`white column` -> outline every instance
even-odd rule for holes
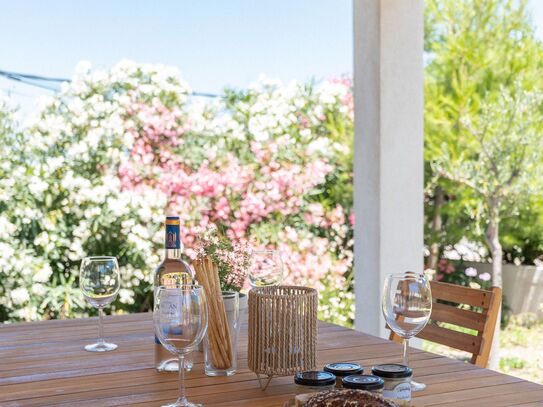
[[[355,258],[356,329],[379,336],[385,336],[385,325],[380,305],[383,282],[386,274],[410,270],[421,272],[423,268],[423,0],[353,0],[354,22],[354,81],[355,115],[354,168]]]

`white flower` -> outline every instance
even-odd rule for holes
[[[46,160],[46,164],[50,173],[52,173],[57,169],[62,167],[64,163],[64,159],[61,155],[57,157],[47,157]]]
[[[139,280],[143,280],[144,279],[144,275],[142,271],[143,270],[137,269],[133,272],[133,276]]]
[[[88,159],[88,153],[90,149],[88,145],[83,141],[80,141],[80,142],[72,144],[69,148],[66,154],[70,159],[79,159],[83,161],[89,160]]]
[[[9,239],[12,234],[16,231],[16,227],[6,218],[4,216],[0,216],[0,239]]]
[[[469,283],[469,287],[472,288],[477,289],[481,289],[481,285],[473,281],[470,281]]]
[[[49,264],[45,263],[34,275],[34,281],[42,283],[48,282],[53,272]]]
[[[14,304],[19,305],[20,305],[24,303],[30,299],[29,293],[27,289],[23,287],[20,287],[13,290],[12,290],[10,295],[12,300]]]
[[[138,224],[132,227],[132,233],[133,233],[145,239],[149,239],[150,236],[149,235],[148,229],[141,225]]]
[[[134,297],[134,293],[132,290],[124,289],[124,288],[119,290],[119,292],[120,302],[126,304],[134,304],[134,300],[133,295]]]
[[[140,207],[137,212],[142,221],[147,222],[148,222],[151,220],[152,216],[152,212],[150,208],[148,207]]]
[[[32,194],[37,197],[41,197],[44,191],[48,189],[48,184],[42,180],[37,177],[32,177],[28,186],[29,189]]]
[[[479,275],[479,279],[483,281],[490,281],[492,277],[489,272],[486,272]]]
[[[47,232],[46,231],[42,231],[41,233],[36,236],[33,242],[35,246],[41,246],[45,247],[49,242],[49,236]]]
[[[127,195],[120,195],[119,197],[107,199],[107,203],[108,207],[115,217],[120,217],[125,215],[130,212],[129,201]]]
[[[128,132],[124,132],[123,135],[123,144],[127,147],[125,148],[130,149],[133,147],[134,139],[132,133]]]
[[[0,259],[4,259],[4,262],[10,261],[13,257],[15,253],[15,249],[10,245],[7,244],[3,242],[0,242]],[[0,270],[4,271],[4,267],[3,266]]]
[[[323,153],[324,152],[329,148],[330,144],[330,140],[324,137],[320,137],[310,142],[307,148],[307,152],[311,155],[317,152]]]
[[[69,247],[70,252],[69,250],[68,256],[70,260],[75,261],[76,261],[84,257],[85,257],[86,253],[83,248],[82,243],[82,238],[77,238],[72,241]],[[85,233],[85,238],[87,238],[91,233],[86,228]]]
[[[476,269],[473,267],[467,267],[464,272],[466,276],[471,277],[476,277],[478,273]]]
[[[31,290],[33,295],[41,296],[45,295],[46,291],[45,287],[43,284],[35,283],[37,284],[33,284]]]

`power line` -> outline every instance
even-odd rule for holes
[[[70,80],[66,78],[60,78],[41,76],[42,75],[26,74],[20,73],[7,71],[3,70],[0,69],[0,75],[6,76],[9,77],[16,77],[25,79],[42,81],[55,82],[69,82]]]
[[[0,75],[10,80],[14,81],[31,86],[37,87],[55,92],[59,92],[59,89],[43,84],[39,83],[40,81],[45,82],[54,82],[56,83],[71,82],[71,80],[67,78],[50,77],[39,75],[31,74],[27,74],[9,71],[1,70],[0,68]],[[190,94],[193,96],[211,98],[218,98],[223,96],[211,93],[194,91]]]
[[[3,76],[10,80],[18,82],[24,84],[56,92],[58,91],[58,89],[43,84],[37,83],[33,81],[16,75],[12,75],[8,73],[4,73],[4,71],[0,71],[0,76]]]
[[[211,93],[199,92],[194,91],[190,94],[193,96],[203,97],[212,98],[218,98],[223,97],[223,96],[216,94]]]

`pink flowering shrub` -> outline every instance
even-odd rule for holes
[[[232,238],[249,240],[253,245],[281,249],[287,269],[287,282],[322,287],[320,281],[328,274],[344,276],[352,267],[351,230],[344,206],[350,211],[350,199],[345,202],[333,202],[325,207],[319,200],[327,195],[328,184],[340,169],[335,164],[342,156],[330,142],[327,117],[332,116],[345,125],[352,126],[352,101],[349,85],[342,81],[332,81],[334,93],[326,96],[323,91],[313,94],[300,85],[287,92],[277,84],[265,84],[257,90],[230,94],[227,103],[221,107],[222,113],[228,112],[238,127],[248,129],[235,138],[227,131],[220,129],[205,135],[207,143],[201,144],[202,133],[191,126],[191,117],[175,106],[168,108],[161,104],[133,104],[127,114],[134,127],[129,129],[134,141],[130,154],[123,157],[119,170],[122,188],[135,191],[156,190],[168,196],[167,211],[181,216],[183,242],[190,249],[198,237],[211,225],[220,225]],[[255,115],[249,115],[256,105],[268,104],[267,108],[260,107]],[[268,116],[277,116],[283,123],[273,122]],[[287,117],[279,117],[283,110]]]
[[[174,69],[161,66],[139,65],[125,61],[108,71],[93,71],[82,65],[71,82],[45,106],[38,121],[21,132],[27,141],[15,154],[22,174],[18,181],[20,195],[6,212],[14,230],[15,241],[25,245],[33,241],[32,256],[50,267],[49,281],[36,295],[26,295],[33,289],[14,282],[11,288],[22,288],[15,302],[5,303],[5,313],[15,319],[80,315],[83,305],[76,302],[68,309],[59,310],[63,293],[54,291],[59,284],[75,285],[80,258],[92,254],[118,255],[123,273],[123,290],[113,308],[124,311],[144,310],[149,306],[151,273],[161,256],[163,216],[167,213],[180,215],[183,244],[190,255],[198,238],[213,226],[226,231],[227,235],[257,248],[280,249],[286,269],[286,283],[308,285],[321,291],[321,316],[346,325],[352,320],[354,304],[350,282],[352,265],[352,143],[353,109],[350,79],[339,78],[317,84],[281,83],[263,78],[244,91],[227,90],[220,99],[202,101],[189,99],[190,89]]]

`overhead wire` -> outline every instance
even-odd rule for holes
[[[13,77],[23,78],[31,80],[35,80],[53,82],[69,82],[70,80],[66,78],[62,78],[48,77],[40,75],[28,74],[21,73],[2,70],[0,68],[0,75],[4,76]]]
[[[47,82],[63,83],[64,82],[71,82],[71,80],[67,78],[51,77],[40,75],[19,73],[19,72],[8,71],[0,69],[0,75],[10,80],[14,81],[31,86],[37,87],[51,91],[55,92],[59,92],[59,89],[48,85],[39,83],[40,81]],[[223,96],[217,94],[205,92],[200,92],[194,91],[190,94],[193,96],[212,98],[218,98]]]

